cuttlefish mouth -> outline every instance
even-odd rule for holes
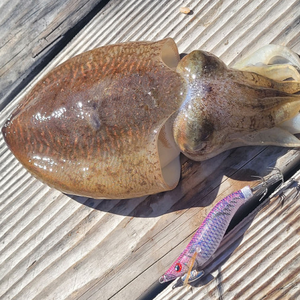
[[[299,116],[300,104],[300,95],[295,93],[300,92],[300,75],[296,69],[300,69],[300,61],[298,56],[285,47],[270,45],[229,69],[222,61],[212,54],[202,51],[194,51],[182,59],[176,70],[188,81],[189,92],[174,122],[174,137],[181,150],[185,155],[194,160],[204,160],[212,157],[226,150],[240,146],[253,145],[274,145],[288,147],[300,147],[300,141],[292,134],[300,132],[300,120]]]

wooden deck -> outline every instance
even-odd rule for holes
[[[176,190],[147,197],[127,200],[98,200],[64,195],[33,178],[18,162],[9,151],[1,134],[0,139],[0,299],[154,299],[296,299],[300,299],[299,272],[300,266],[299,231],[299,198],[294,189],[300,179],[298,172],[292,178],[295,182],[285,190],[287,202],[282,206],[276,197],[259,205],[254,201],[241,211],[234,223],[239,223],[226,237],[214,260],[206,267],[209,275],[198,287],[173,289],[169,286],[159,284],[158,279],[180,253],[213,205],[225,196],[247,184],[252,184],[252,175],[266,175],[269,167],[278,167],[290,178],[300,163],[299,150],[274,147],[251,147],[234,149],[202,163],[193,162],[182,156],[182,176]],[[182,54],[199,48],[215,53],[228,64],[266,44],[272,43],[286,45],[300,54],[300,1],[259,0],[255,1],[210,0],[178,1],[173,0],[83,1],[4,1],[0,3],[1,28],[0,57],[0,127],[23,96],[43,75],[66,59],[89,49],[107,44],[132,40],[157,40],[168,36],[174,38]],[[188,16],[179,12],[181,6],[189,6],[193,11]]]

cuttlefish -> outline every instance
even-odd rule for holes
[[[293,134],[300,131],[300,95],[295,94],[300,91],[300,61],[297,55],[286,47],[270,44],[229,68],[215,55],[198,49],[180,59],[174,39],[168,38],[157,42],[132,42],[100,47],[73,57],[55,68],[37,83],[23,99],[1,129],[6,143],[15,156],[36,178],[65,193],[98,198],[128,198],[157,193],[175,188],[180,178],[180,152],[193,160],[200,161],[208,159],[228,149],[248,145],[277,145],[287,147],[300,147],[300,142]]]

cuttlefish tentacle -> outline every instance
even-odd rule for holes
[[[284,46],[270,44],[259,49],[244,59],[236,63],[233,67],[247,72],[240,73],[240,78],[246,78],[246,81],[255,83],[258,82],[263,86],[272,88],[293,94],[300,91],[300,75],[298,70],[300,70],[300,57],[288,48]],[[296,113],[297,109],[295,107],[295,116],[292,118],[278,125],[282,129],[291,133],[295,134],[300,132],[300,117],[299,113]],[[290,145],[296,145],[300,142],[295,137],[291,136],[287,139],[282,137],[288,134],[279,134],[279,129],[276,133],[278,134],[277,138],[284,140],[289,141]],[[263,78],[266,77],[274,80],[271,85],[267,86],[271,81]]]
[[[300,81],[300,75],[295,67],[291,65],[287,64],[282,64],[278,65],[261,65],[249,66],[245,66],[242,70],[250,72],[253,72],[272,79],[282,81],[290,78],[296,81]]]
[[[288,131],[280,127],[275,127],[273,128],[268,129],[264,130],[259,131],[261,132],[252,133],[246,134],[248,135],[240,136],[237,140],[236,147],[241,146],[247,145],[260,146],[267,145],[271,145],[275,146],[280,145],[292,147],[300,147],[300,143],[298,138],[297,138]]]
[[[261,67],[258,68],[251,66],[248,71],[232,70],[232,72],[228,74],[232,79],[237,81],[246,85],[252,85],[260,87],[268,88],[292,94],[296,93],[300,91],[300,81],[282,81],[288,78],[292,76],[286,77],[285,75],[283,80],[276,78],[269,78],[260,71],[265,70]],[[300,77],[299,72],[295,69],[296,74]],[[292,75],[296,77],[294,74],[289,74]],[[275,77],[277,76],[272,76]]]
[[[300,133],[300,114],[298,113],[295,117],[280,124],[279,127],[291,133],[291,134],[295,134]]]
[[[288,48],[284,46],[270,44],[259,49],[247,57],[238,62],[233,65],[233,68],[245,71],[243,76],[253,82],[257,82],[266,87],[266,80],[260,76],[260,78],[251,78],[254,72],[259,77],[259,75],[275,80],[270,87],[284,91],[288,93],[297,93],[300,89],[300,75],[298,71],[300,68],[300,60],[298,56]],[[287,82],[280,82],[288,79],[290,80]]]
[[[243,59],[235,63],[232,67],[236,69],[240,69],[241,70],[250,66],[265,65],[273,65],[278,64],[283,65],[287,63],[294,66],[300,70],[300,60],[297,54],[292,51],[288,48],[284,46],[279,45],[269,44],[257,50],[250,55]]]

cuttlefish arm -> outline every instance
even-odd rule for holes
[[[263,66],[259,72],[260,74],[270,78],[269,76],[266,76],[265,70],[269,68],[275,70],[277,66],[279,69],[283,69],[287,65],[297,67],[295,68],[300,69],[300,61],[298,55],[285,46],[270,44],[258,49],[258,50],[253,53],[245,58],[241,59],[232,66],[234,69],[245,70],[251,71],[251,67],[254,67],[253,72],[256,67]],[[278,79],[284,77],[284,74],[276,74],[272,79],[281,80],[285,79]],[[291,70],[296,69],[292,67]],[[299,74],[296,75],[299,77]]]
[[[300,60],[298,55],[285,46],[270,44],[259,49],[247,57],[239,61],[233,65],[233,68],[249,72],[242,72],[245,81],[252,82],[259,82],[263,86],[277,89],[285,92],[294,94],[300,91]],[[300,133],[300,117],[299,112],[295,117],[280,124],[274,133],[278,134],[278,139],[293,144],[297,144],[300,142],[295,137],[286,135],[286,132],[282,132],[279,128],[283,129],[293,134]],[[274,86],[268,86],[269,81],[264,80],[263,77],[266,77],[275,80]],[[255,73],[250,75],[249,71]]]

